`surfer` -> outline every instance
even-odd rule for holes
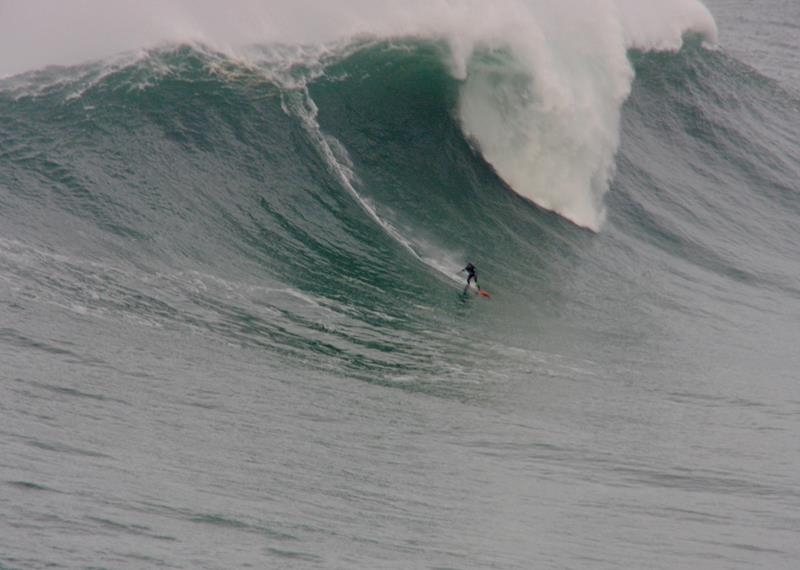
[[[476,287],[480,292],[480,286],[477,279],[476,269],[474,265],[470,262],[468,262],[467,266],[460,271],[466,271],[468,275],[467,278],[467,284],[465,287],[464,292],[466,293],[469,287],[471,281],[474,281]]]

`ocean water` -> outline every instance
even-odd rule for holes
[[[800,284],[800,77],[796,63],[800,11],[793,0],[633,2],[366,3],[353,0],[313,11],[308,3],[242,3],[244,24],[210,1],[195,4],[208,27],[190,42],[177,35],[179,10],[167,16],[157,45],[146,33],[119,34],[120,44],[71,46],[92,34],[73,33],[57,50],[30,46],[0,63],[0,234],[0,569],[77,568],[594,569],[794,569],[800,560]],[[26,42],[25,3],[10,4],[0,31]],[[465,262],[472,261],[491,300],[463,291]],[[115,31],[114,10],[129,21],[137,6],[120,4],[97,21]],[[231,29],[248,41],[232,47]]]

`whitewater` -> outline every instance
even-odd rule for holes
[[[793,568],[800,554],[798,335],[800,201],[800,82],[796,73],[797,13],[793,2],[698,1],[341,1],[51,2],[11,0],[0,4],[0,569],[73,568]],[[473,262],[490,301],[463,291],[465,263]]]

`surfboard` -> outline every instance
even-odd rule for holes
[[[470,285],[468,290],[477,296],[483,297],[489,299],[491,298],[491,294],[487,291],[484,289],[477,289],[474,285]]]

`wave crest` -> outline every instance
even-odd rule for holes
[[[607,192],[614,169],[614,157],[618,146],[620,109],[630,90],[633,74],[626,51],[679,49],[685,33],[691,32],[715,42],[717,29],[707,8],[697,0],[567,0],[557,3],[534,0],[408,0],[377,3],[366,0],[338,0],[321,7],[310,0],[238,1],[235,9],[205,0],[193,0],[118,2],[112,7],[101,0],[85,0],[82,19],[63,36],[38,18],[6,18],[0,30],[0,53],[59,54],[70,57],[106,56],[120,49],[134,49],[153,42],[196,41],[238,60],[261,59],[251,46],[280,43],[287,45],[342,45],[364,35],[381,40],[403,37],[443,40],[450,46],[450,72],[462,82],[458,111],[463,130],[504,181],[519,194],[585,227],[598,230],[604,218],[603,195]],[[10,0],[5,8],[10,15],[30,15],[43,0]],[[48,17],[75,20],[70,8],[47,5]],[[0,58],[0,75],[7,72],[10,64]],[[100,27],[109,33],[97,35],[93,27]],[[102,36],[109,44],[92,43]],[[79,47],[74,42],[92,41]]]

